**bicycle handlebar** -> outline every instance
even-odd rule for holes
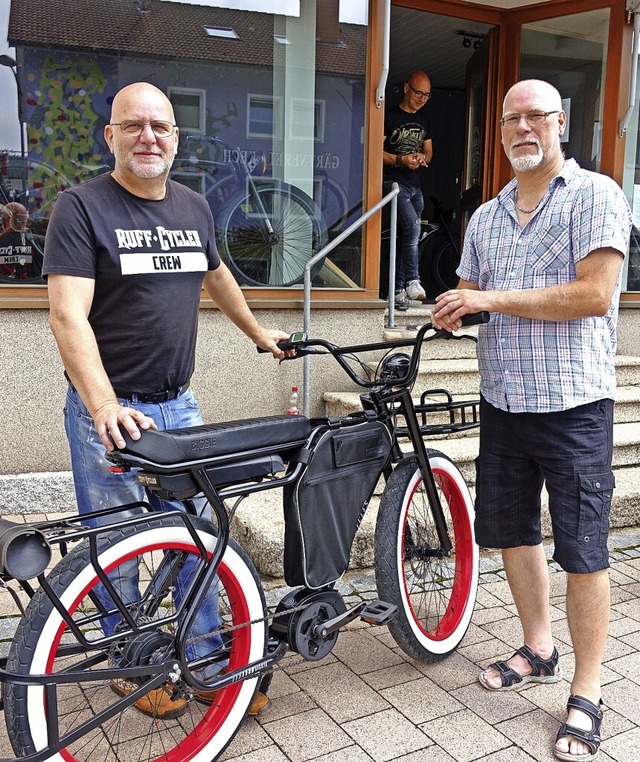
[[[419,362],[421,345],[427,332],[433,330],[435,334],[426,340],[452,336],[448,331],[435,329],[429,321],[419,328],[415,337],[393,341],[364,344],[340,347],[322,339],[309,339],[306,334],[299,332],[291,334],[289,338],[277,342],[277,346],[283,350],[295,350],[296,354],[291,357],[285,357],[280,361],[297,359],[306,355],[331,354],[354,383],[365,388],[372,388],[383,383],[393,386],[410,386],[416,378]],[[414,347],[407,372],[404,376],[383,381],[376,379],[372,381],[367,381],[359,377],[344,358],[344,356],[379,350],[389,350],[402,347]],[[467,314],[461,318],[462,325],[466,327],[489,322],[490,316],[488,312],[483,312]],[[258,353],[267,353],[267,351],[257,347]]]

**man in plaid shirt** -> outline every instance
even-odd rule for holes
[[[478,359],[481,376],[481,427],[476,490],[476,539],[481,546],[501,548],[507,577],[523,628],[524,645],[505,661],[492,663],[478,678],[487,690],[516,690],[534,683],[559,682],[561,673],[551,633],[548,568],[542,542],[540,514],[541,488],[546,483],[555,544],[554,558],[567,574],[567,616],[576,659],[567,719],[557,734],[553,753],[561,760],[593,760],[600,748],[601,702],[600,672],[608,628],[610,602],[607,541],[614,476],[612,472],[615,333],[622,264],[628,248],[632,214],[621,190],[610,178],[581,169],[573,159],[565,160],[560,143],[567,123],[560,93],[547,82],[529,80],[516,83],[505,96],[502,120],[502,144],[516,175],[495,198],[480,207],[471,218],[466,233],[458,287],[439,296],[431,318],[435,326],[456,331],[464,314],[490,311],[490,322],[479,329]]]

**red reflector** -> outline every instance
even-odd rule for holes
[[[124,473],[128,470],[126,468],[117,466],[109,466],[108,469],[110,472],[117,473]]]

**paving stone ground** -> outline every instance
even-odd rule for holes
[[[285,657],[276,671],[270,691],[271,703],[259,718],[248,720],[220,759],[226,762],[432,762],[545,762],[553,760],[552,745],[559,724],[564,718],[574,664],[565,611],[565,574],[550,560],[552,618],[556,645],[561,655],[562,681],[554,685],[530,687],[520,692],[491,693],[477,682],[478,672],[493,660],[509,656],[521,643],[521,632],[498,554],[483,552],[481,560],[481,582],[472,623],[458,651],[434,665],[416,662],[399,649],[385,627],[372,627],[356,622],[340,633],[333,651],[320,662],[305,662],[297,654]],[[600,762],[636,762],[640,757],[640,528],[613,531],[610,539],[612,595],[611,623],[602,676],[605,708]],[[340,583],[341,591],[349,601],[377,598],[372,572],[348,572]],[[0,589],[0,642],[11,638],[16,623],[15,606],[6,590]],[[269,604],[275,604],[287,589],[281,580],[264,580]],[[0,757],[13,759],[4,726],[0,725]]]

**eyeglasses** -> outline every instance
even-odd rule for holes
[[[174,132],[176,126],[169,121],[155,120],[150,122],[136,121],[125,121],[118,123],[111,123],[111,126],[119,126],[123,134],[128,136],[135,137],[140,136],[144,129],[145,125],[149,125],[155,136],[159,138],[166,138],[171,136]]]
[[[530,125],[538,125],[544,122],[549,115],[559,113],[559,109],[552,111],[532,111],[521,114],[512,114],[502,117],[500,120],[502,127],[508,127],[513,128],[517,126],[522,118]]]
[[[431,96],[431,92],[427,92],[415,89],[408,83],[406,83],[408,86],[414,93],[418,98],[422,98],[426,100],[429,100]]]

